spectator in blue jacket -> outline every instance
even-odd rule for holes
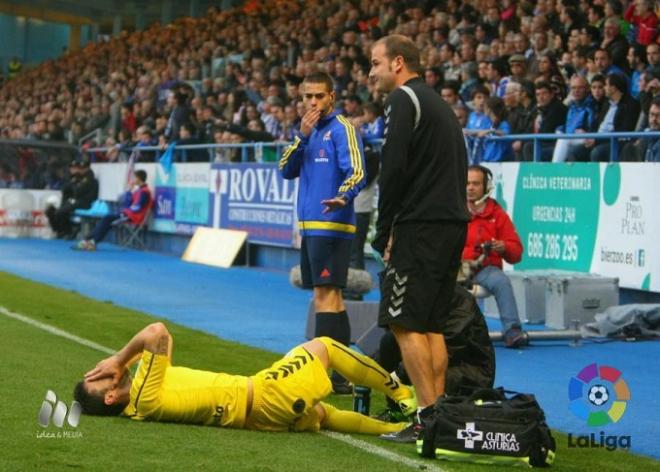
[[[491,119],[485,114],[485,102],[490,94],[490,90],[484,85],[479,85],[474,88],[472,95],[472,105],[473,111],[469,114],[466,128],[463,133],[467,137],[468,151],[468,157],[471,163],[477,163],[482,160],[483,148],[482,150],[483,141],[478,135],[480,131],[489,130],[492,126]]]
[[[558,128],[557,132],[566,134],[583,133],[589,131],[592,126],[594,119],[594,114],[591,97],[589,93],[589,85],[586,79],[576,74],[570,81],[571,99],[568,109],[566,121],[565,125]],[[558,139],[554,149],[552,162],[565,162],[570,153],[573,148],[585,143],[583,139]]]
[[[364,152],[360,135],[344,116],[334,111],[335,93],[332,79],[327,73],[317,72],[307,76],[303,83],[303,95],[306,112],[302,118],[299,132],[294,141],[284,152],[279,162],[279,170],[285,179],[300,178],[297,202],[298,224],[302,238],[301,247],[301,273],[304,288],[313,288],[316,317],[315,336],[328,336],[346,345],[350,344],[350,325],[341,291],[346,285],[352,240],[356,231],[356,220],[353,201],[366,183]],[[351,386],[339,374],[333,373],[333,390],[337,393],[351,393]]]
[[[495,96],[491,96],[486,100],[485,109],[486,114],[490,120],[492,125],[490,129],[479,132],[478,136],[483,138],[489,136],[503,136],[511,133],[511,127],[506,119],[507,115],[507,110],[503,100],[499,97]],[[485,139],[483,146],[482,162],[495,162],[512,161],[514,156],[511,141],[500,141]]]
[[[631,70],[630,89],[630,95],[635,99],[639,99],[640,91],[640,76],[647,70],[648,66],[646,62],[646,52],[644,47],[639,45],[631,45],[628,50],[627,59]]]
[[[383,139],[384,135],[384,121],[381,108],[378,104],[369,101],[363,108],[364,118],[364,122],[360,127],[360,132],[363,138],[367,143],[379,139]]]

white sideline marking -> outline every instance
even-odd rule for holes
[[[0,306],[0,313],[12,318],[23,322],[60,337],[73,341],[77,343],[107,354],[113,354],[117,351],[101,345],[94,342],[77,336],[68,332],[47,324],[34,320],[30,318],[10,311],[4,307]]]
[[[321,434],[346,443],[352,446],[378,456],[407,466],[415,469],[426,470],[436,472],[447,472],[445,469],[435,466],[431,460],[425,461],[417,460],[399,455],[387,449],[383,448],[362,440],[357,439],[345,434],[331,431],[320,431]],[[411,448],[415,446],[411,445]]]
[[[407,466],[412,468],[437,472],[446,472],[444,469],[434,466],[431,462],[419,461],[402,456],[388,450],[372,444],[352,437],[348,435],[330,431],[322,431],[321,434],[337,440],[341,441],[366,452]],[[0,313],[8,317],[25,323],[52,334],[69,340],[101,352],[108,354],[114,354],[116,351],[112,349],[55,327],[35,320],[20,314],[15,313],[0,305]]]

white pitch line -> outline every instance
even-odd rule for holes
[[[96,343],[90,340],[85,339],[68,332],[47,324],[37,321],[25,316],[10,311],[4,307],[0,306],[0,314],[3,314],[9,317],[23,322],[55,335],[75,342],[107,354],[113,354],[117,351]]]
[[[324,430],[321,434],[348,444],[369,453],[407,466],[415,469],[426,470],[434,472],[446,472],[444,469],[434,466],[431,462],[419,461],[402,456],[388,450],[372,444],[352,437],[344,434]],[[117,351],[87,339],[78,336],[48,324],[40,322],[20,314],[12,312],[4,307],[0,306],[0,313],[8,317],[25,323],[52,334],[69,340],[101,352],[108,354],[113,354]]]
[[[435,472],[447,472],[446,470],[436,466],[431,460],[427,461],[416,460],[407,457],[401,456],[387,449],[375,445],[365,441],[354,438],[348,435],[331,431],[321,431],[321,434],[343,442],[372,454],[404,465],[416,469]]]

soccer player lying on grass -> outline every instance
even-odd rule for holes
[[[403,411],[412,414],[416,409],[416,400],[413,391],[395,380],[374,361],[327,337],[316,338],[295,348],[270,367],[250,377],[190,369],[171,365],[172,338],[164,324],[154,323],[143,329],[120,351],[98,363],[75,388],[74,397],[81,404],[83,413],[95,415],[124,415],[135,420],[175,422],[270,431],[317,431],[322,428],[347,433],[382,434],[403,429],[407,423],[387,423],[350,411],[343,411],[320,401],[333,390],[326,370],[333,367],[355,384],[367,386],[384,393],[399,403]],[[135,377],[131,378],[127,369],[141,358]]]

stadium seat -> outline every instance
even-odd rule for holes
[[[71,223],[80,227],[83,237],[87,237],[91,232],[93,228],[93,224],[94,220],[102,218],[110,213],[110,208],[107,202],[102,200],[95,200],[88,209],[76,209],[71,218]]]
[[[123,217],[112,223],[115,229],[116,244],[126,247],[131,247],[137,249],[145,249],[146,245],[146,235],[148,228],[153,204],[151,202],[141,222],[137,224],[135,224],[125,217]]]

